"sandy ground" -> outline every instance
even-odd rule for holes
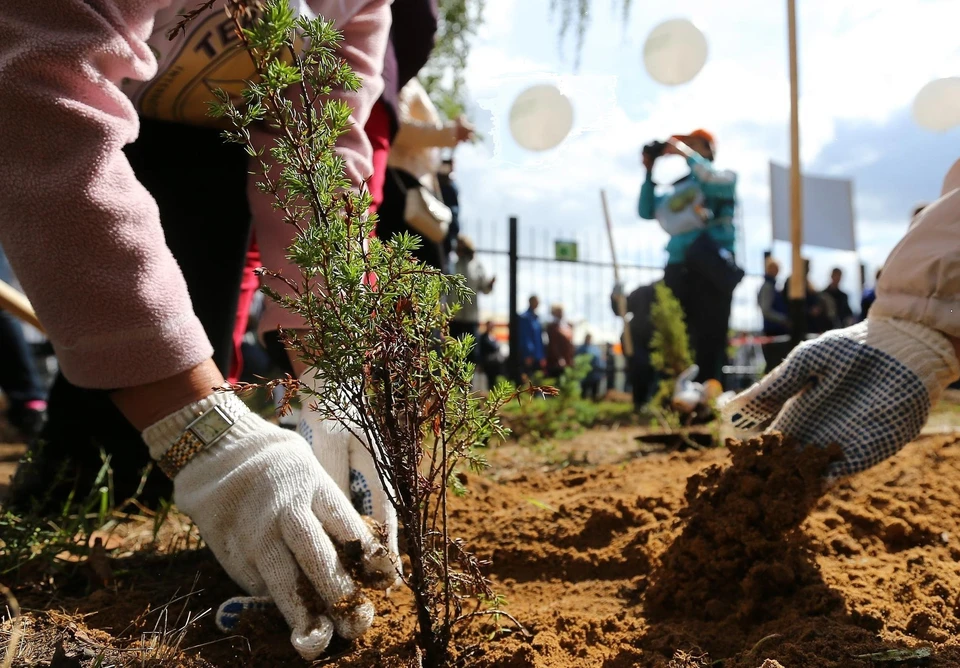
[[[489,475],[468,478],[468,497],[456,501],[451,516],[454,533],[490,564],[489,575],[526,633],[502,617],[496,624],[489,618],[463,626],[455,639],[462,666],[536,668],[655,666],[749,668],[780,666],[791,668],[906,666],[857,657],[892,649],[928,648],[932,656],[924,665],[960,667],[960,513],[960,435],[926,435],[875,469],[825,491],[818,489],[815,460],[774,445],[663,452],[635,440],[641,429],[594,430],[569,441],[536,445],[505,444],[491,451]],[[35,565],[3,577],[28,613],[15,623],[25,628],[14,666],[48,665],[59,642],[77,659],[69,666],[103,665],[304,666],[290,648],[282,621],[272,617],[255,620],[238,637],[224,638],[204,613],[238,592],[205,549],[184,548],[185,519],[172,517],[164,523],[159,546],[152,543],[149,517],[116,529],[106,546],[114,548],[109,585],[92,576],[90,563],[68,566],[53,577]],[[336,642],[324,666],[409,666],[413,622],[408,592],[399,589],[389,595],[371,594],[379,615],[371,632],[357,643]],[[949,428],[954,409],[940,410],[933,431]],[[14,627],[8,620],[0,629],[0,645]],[[0,457],[16,449],[0,445]]]

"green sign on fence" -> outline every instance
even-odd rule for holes
[[[555,243],[555,260],[559,261],[574,262],[578,262],[578,246],[576,241],[561,241],[557,240]]]

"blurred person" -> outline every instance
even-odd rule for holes
[[[807,334],[821,334],[834,328],[830,308],[831,304],[820,291],[815,288],[809,277],[810,273],[810,260],[804,259],[804,271],[805,277],[804,296],[807,324]],[[792,275],[784,283],[781,293],[785,301],[789,304],[790,296],[790,287]]]
[[[856,319],[854,314],[850,305],[849,296],[840,287],[843,275],[842,269],[838,267],[832,270],[830,283],[823,293],[826,298],[830,299],[833,307],[832,311],[835,328],[846,327],[854,323]]]
[[[870,309],[876,300],[876,287],[880,280],[883,269],[881,266],[876,272],[874,285],[864,291],[861,300],[861,308],[860,319],[861,321],[865,320]]]
[[[21,322],[10,313],[0,308],[0,391],[6,399],[6,419],[22,438],[28,442],[39,434],[46,418],[47,402],[47,392],[36,366],[30,346],[26,340]],[[0,280],[14,287],[16,282],[3,251],[0,246]]]
[[[616,357],[613,343],[607,343],[604,348],[605,372],[606,391],[609,392],[616,389],[616,378],[617,368]]]
[[[664,142],[654,142],[644,147],[641,158],[647,174],[640,192],[638,211],[641,218],[658,221],[671,238],[667,245],[668,261],[664,273],[664,281],[678,299],[683,309],[699,372],[696,380],[721,379],[728,347],[728,327],[734,287],[743,275],[734,263],[736,234],[733,222],[736,208],[736,174],[728,170],[719,170],[714,167],[716,148],[713,134],[701,129],[686,135],[677,135]],[[690,172],[657,195],[652,175],[655,161],[663,155],[680,155],[686,159]]]
[[[438,172],[437,177],[441,198],[445,205],[450,209],[452,217],[443,247],[445,261],[451,254],[455,252],[460,232],[459,214],[460,210],[459,201],[459,187],[454,176],[454,160],[452,156],[444,159]]]
[[[575,357],[590,356],[590,370],[581,382],[581,391],[584,398],[594,401],[599,401],[599,392],[600,382],[604,378],[606,367],[600,348],[594,344],[592,335],[587,333],[583,342],[575,351]]]
[[[407,194],[411,188],[425,188],[436,197],[440,196],[437,174],[440,166],[440,148],[452,148],[473,138],[473,128],[464,116],[449,122],[443,122],[436,108],[420,82],[414,77],[400,90],[398,103],[399,129],[389,151],[383,201],[378,211],[377,235],[385,240],[404,232],[419,236],[418,231],[412,228],[405,219]],[[421,246],[413,254],[421,261],[442,271],[447,269],[442,242],[436,242],[422,237]]]
[[[627,295],[626,306],[633,353],[627,360],[628,377],[635,409],[640,410],[652,399],[656,390],[657,373],[651,362],[651,343],[654,331],[651,315],[651,310],[656,298],[656,288],[657,282],[641,286]],[[617,283],[611,296],[611,306],[618,315],[618,300],[623,291],[623,286]]]
[[[6,400],[6,418],[22,439],[28,442],[39,435],[46,419],[47,403],[46,399],[47,393],[36,367],[31,349],[24,336],[22,325],[16,317],[0,308],[0,391]]]
[[[790,335],[790,322],[788,314],[788,305],[785,295],[777,286],[777,279],[780,269],[779,264],[773,258],[767,257],[765,264],[765,270],[764,281],[758,293],[758,302],[763,318],[763,333],[765,337],[781,337]],[[772,369],[778,365],[789,352],[791,347],[790,340],[768,342],[761,345],[762,350],[767,369]]]
[[[771,374],[724,406],[724,417],[746,436],[762,430],[777,430],[801,444],[823,447],[839,444],[844,458],[832,464],[827,476],[831,480],[867,469],[898,453],[902,447],[919,436],[932,408],[950,383],[960,378],[960,179],[960,159],[945,176],[940,197],[918,216],[887,259],[877,287],[877,296],[864,321],[799,345]]]
[[[479,364],[487,379],[487,388],[493,388],[499,378],[504,376],[502,348],[495,335],[496,327],[494,321],[488,321],[485,325],[484,331],[479,336],[477,349]]]
[[[525,312],[519,315],[519,337],[520,358],[522,362],[522,373],[531,378],[535,372],[546,370],[546,358],[543,337],[543,328],[537,312],[540,302],[536,294],[529,297],[528,308]]]
[[[371,150],[371,170],[365,183],[372,200],[373,211],[379,210],[383,201],[389,152],[400,126],[399,92],[425,65],[434,47],[438,18],[437,0],[393,0],[390,6],[391,24],[388,41],[384,52],[381,78],[383,86],[382,92],[372,107],[363,129]],[[276,365],[285,372],[295,374],[276,330],[259,329],[264,347]],[[251,248],[248,262],[254,269],[261,264],[258,250]],[[242,320],[247,314],[241,307],[235,332],[241,340],[244,329]],[[240,300],[246,299],[247,292],[243,292]]]
[[[478,299],[481,294],[490,294],[494,286],[496,277],[487,275],[483,266],[476,257],[475,247],[471,239],[461,234],[457,241],[456,250],[458,259],[455,267],[456,273],[465,277],[467,286],[474,293],[470,299],[462,304],[460,309],[450,323],[450,335],[456,338],[462,338],[467,334],[472,335],[476,341],[478,337],[479,325],[479,316]]]
[[[547,337],[546,358],[546,371],[550,377],[559,378],[565,369],[573,365],[574,360],[573,329],[565,319],[563,305],[555,304],[550,307],[551,321],[546,325],[545,332]]]
[[[255,219],[264,265],[296,275],[286,253],[294,229],[280,223],[271,198],[256,189],[242,147],[223,144],[207,113],[208,90],[195,82],[212,64],[231,70],[231,78],[253,78],[248,54],[237,48],[231,20],[215,10],[200,15],[172,40],[165,33],[177,24],[181,8],[163,0],[137,2],[53,0],[46,3],[0,3],[0,167],[8,186],[0,191],[0,240],[53,345],[63,373],[63,394],[50,393],[50,418],[64,455],[81,429],[86,444],[105,430],[117,446],[111,458],[115,484],[136,485],[140,472],[130,464],[146,451],[173,483],[175,503],[196,523],[204,540],[230,577],[251,595],[273,600],[291,629],[291,642],[301,655],[312,660],[325,650],[334,632],[351,639],[364,633],[374,614],[333,548],[333,543],[358,545],[358,568],[384,588],[396,582],[396,532],[378,504],[373,515],[388,528],[385,546],[351,504],[348,486],[330,466],[351,468],[348,449],[336,445],[323,464],[300,435],[278,428],[251,412],[234,394],[211,391],[222,385],[232,347],[237,288],[248,240],[247,222]],[[370,173],[371,146],[361,130],[381,89],[380,75],[390,24],[388,0],[306,0],[293,3],[295,11],[334,19],[344,35],[340,55],[365,83],[361,90],[333,92],[353,109],[351,126],[337,143],[349,180],[358,188]],[[301,328],[304,323],[274,304],[264,318],[268,327]],[[13,489],[27,489],[31,467],[19,466]],[[34,475],[34,491],[47,492],[55,477]],[[261,598],[240,597],[227,602],[239,611]],[[269,130],[258,126],[251,130],[258,143],[269,142]],[[126,420],[128,439],[120,442],[117,425]],[[216,616],[218,626],[229,620],[223,606]],[[316,603],[319,598],[328,614],[313,615]]]

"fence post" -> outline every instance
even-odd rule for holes
[[[518,263],[518,218],[512,215],[509,219],[509,366],[508,373],[510,378],[515,382],[520,382],[521,368],[519,334],[518,301],[518,287],[517,283]]]

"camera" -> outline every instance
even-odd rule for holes
[[[642,150],[642,154],[652,160],[661,157],[666,149],[667,143],[662,141],[654,141],[645,145]]]

